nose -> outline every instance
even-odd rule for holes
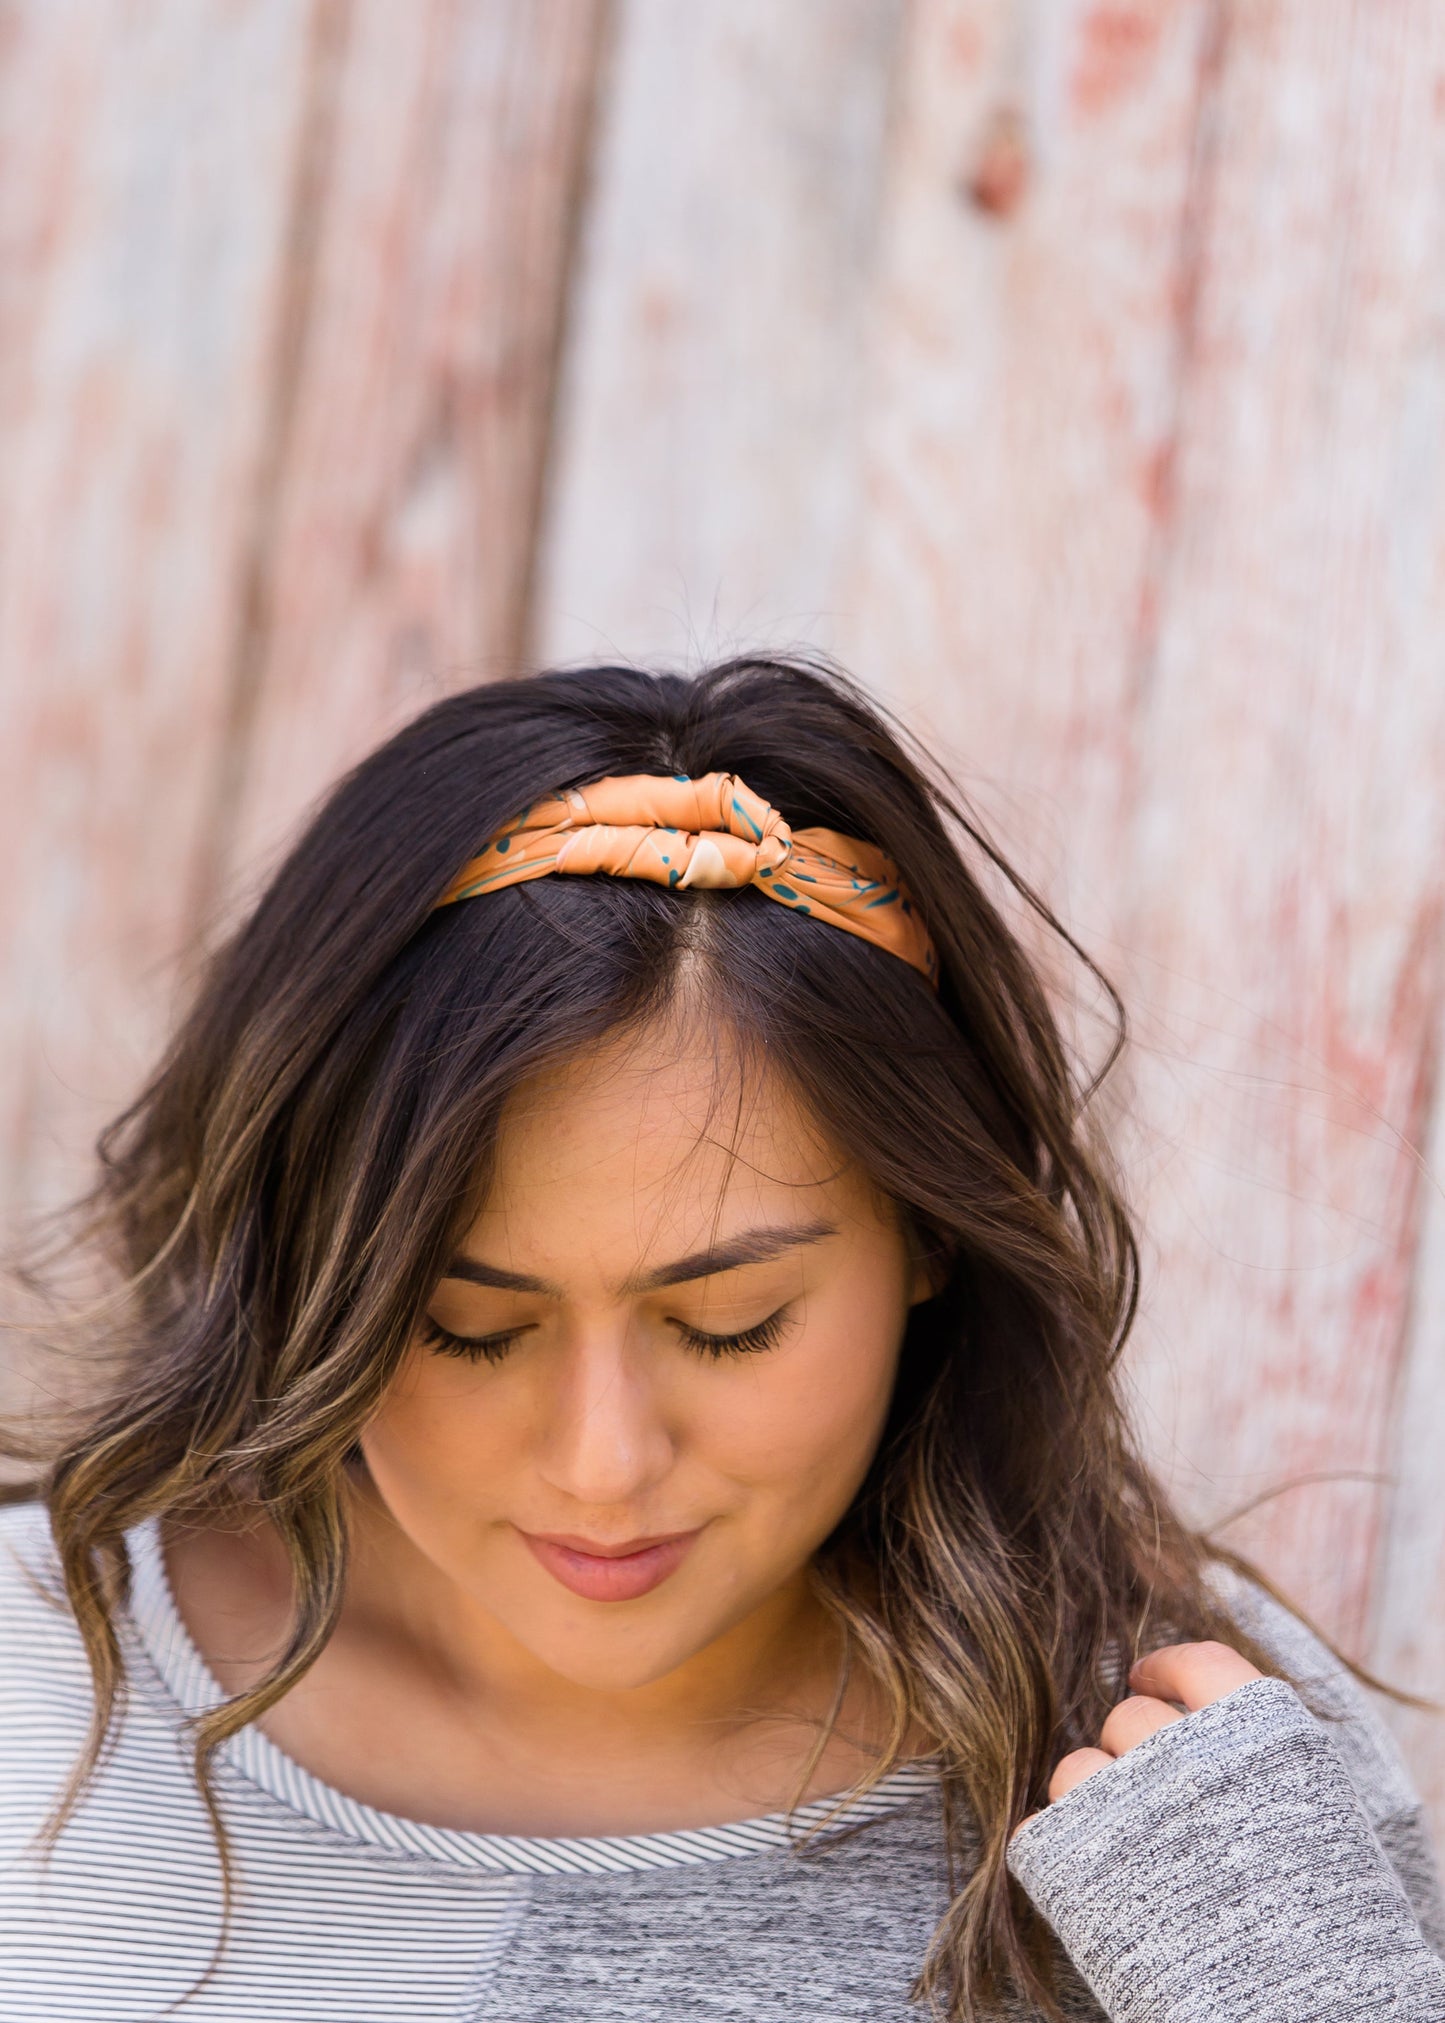
[[[549,1487],[576,1505],[598,1507],[637,1505],[668,1475],[676,1460],[676,1443],[644,1353],[632,1354],[621,1325],[586,1328],[551,1365],[545,1392],[539,1402],[540,1426],[536,1453],[539,1470]]]

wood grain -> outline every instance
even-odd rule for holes
[[[1183,371],[1181,317],[1190,281],[1199,102],[1214,48],[1209,4],[1007,6],[974,0],[923,0],[913,9],[897,108],[856,547],[846,568],[852,658],[950,760],[1005,843],[1083,932],[1107,937],[1120,917],[1122,816],[1131,794],[1135,682],[1158,554]],[[980,198],[980,179],[1003,131],[1018,154],[1018,187],[1005,213]]]
[[[1423,1690],[1445,1678],[1439,1453],[1445,1409],[1428,1317],[1403,1341],[1420,1228],[1419,1146],[1433,1089],[1441,974],[1440,423],[1440,16],[1346,6],[917,8],[902,74],[869,391],[852,657],[949,758],[1008,845],[1126,989],[1137,1047],[1112,1103],[1145,1231],[1148,1289],[1131,1365],[1144,1435],[1188,1508],[1211,1519],[1286,1479],[1332,1470],[1399,1479],[1378,1648]],[[1231,1530],[1358,1652],[1383,1532],[1383,1482],[1369,1479],[1301,1487]],[[1430,1726],[1410,1730],[1423,1781],[1445,1791],[1445,1745]]]
[[[835,643],[832,612],[856,494],[863,349],[887,136],[892,54],[900,8],[891,0],[842,0],[813,8],[739,0],[726,7],[629,0],[619,10],[613,71],[570,329],[548,529],[540,575],[535,645],[542,659],[658,656],[687,663],[767,638]]]
[[[9,1225],[73,1190],[93,1132],[126,1097],[159,1040],[189,916],[227,729],[235,641],[274,376],[292,184],[307,121],[317,10],[290,0],[158,0],[146,7],[8,7],[0,66],[0,439],[0,845],[8,871],[0,887],[0,1159]]]
[[[1422,1149],[1425,1169],[1417,1181],[1416,1247],[1389,1457],[1390,1484],[1384,1500],[1384,1532],[1374,1571],[1370,1635],[1363,1651],[1368,1663],[1390,1683],[1445,1703],[1445,1495],[1442,1491],[1441,1451],[1445,1441],[1445,1076],[1445,1004],[1438,1004],[1428,1067],[1432,1111],[1431,1130]],[[1381,1703],[1400,1740],[1435,1824],[1437,1846],[1445,1850],[1445,1714]]]
[[[1137,1163],[1158,1272],[1138,1370],[1142,1405],[1188,1503],[1215,1511],[1290,1475],[1387,1470],[1418,1226],[1420,1168],[1440,997],[1445,687],[1440,678],[1445,500],[1439,463],[1441,235],[1445,227],[1445,16],[1426,4],[1393,8],[1277,0],[1232,13],[1209,117],[1215,126],[1155,640],[1138,686],[1139,790],[1131,819],[1129,943],[1148,1014],[1139,1103],[1155,1152]],[[1383,1516],[1380,1484],[1366,1480],[1304,1486],[1270,1503],[1239,1533],[1335,1633],[1360,1649]]]
[[[401,7],[373,0],[353,8],[338,64],[328,157],[310,228],[310,305],[295,361],[289,423],[277,462],[250,629],[244,717],[237,725],[232,809],[223,810],[219,857],[232,894],[243,889],[323,787],[389,730],[446,690],[514,668],[521,649],[578,178],[585,161],[602,11],[597,0],[423,0]]]

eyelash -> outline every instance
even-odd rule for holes
[[[748,1329],[732,1335],[709,1335],[676,1322],[684,1345],[695,1353],[716,1360],[766,1352],[775,1346],[789,1317],[786,1306]],[[521,1337],[521,1330],[476,1339],[454,1334],[428,1316],[424,1320],[423,1339],[438,1352],[476,1363],[500,1364]]]

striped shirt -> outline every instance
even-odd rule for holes
[[[922,2023],[908,1991],[974,1847],[950,1880],[936,1781],[925,1763],[903,1768],[801,1847],[783,1815],[673,1833],[569,1838],[487,1835],[431,1827],[366,1807],[310,1776],[252,1727],[224,1745],[216,1777],[240,1890],[231,1935],[209,1978],[220,1909],[218,1857],[189,1769],[185,1719],[221,1697],[175,1611],[154,1523],[130,1534],[135,1589],[122,1630],[131,1685],[119,1740],[46,1867],[29,1846],[82,1745],[92,1694],[77,1629],[56,1592],[55,1557],[42,1511],[0,1511],[0,2018],[5,2023],[188,2023],[739,2023]],[[1007,1864],[1057,1936],[1063,2012],[1074,2023],[1445,2023],[1445,1906],[1422,1812],[1397,1748],[1355,1683],[1299,1621],[1256,1588],[1221,1572],[1230,1606],[1307,1690],[1259,1677],[1153,1733],[1032,1817],[1011,1841]],[[1035,2013],[1012,2002],[979,2023],[1034,2023]],[[822,1800],[793,1815],[794,1833],[832,1811]]]
[[[0,1513],[0,2016],[7,2023],[155,2018],[203,1974],[219,1928],[219,1862],[190,1768],[183,1718],[225,1697],[182,1624],[168,1583],[156,1519],[129,1534],[134,1586],[124,1640],[131,1683],[122,1739],[44,1870],[26,1850],[81,1749],[92,1699],[88,1668],[69,1608],[55,1598],[54,1551],[43,1510],[24,1505]],[[552,1878],[660,1871],[788,1850],[793,1837],[833,1809],[829,1800],[727,1825],[661,1833],[568,1838],[497,1835],[434,1827],[370,1808],[311,1776],[252,1725],[222,1748],[215,1771],[239,1886],[236,1917],[217,1971],[179,2014],[238,2023],[299,2018],[363,2023],[470,2017],[536,1884]],[[895,1811],[934,1781],[925,1766],[904,1766],[838,1816],[839,1827]]]

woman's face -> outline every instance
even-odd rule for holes
[[[607,1047],[525,1087],[504,1116],[493,1187],[431,1301],[400,1374],[361,1441],[372,1480],[397,1527],[444,1576],[554,1672],[604,1690],[643,1685],[674,1670],[790,1586],[847,1509],[875,1453],[888,1407],[909,1305],[932,1290],[901,1228],[858,1170],[829,1148],[780,1085],[743,1077],[707,1043]]]

